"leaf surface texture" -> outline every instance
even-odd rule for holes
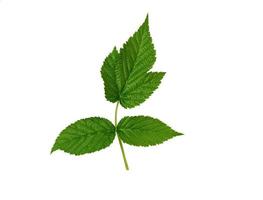
[[[75,122],[70,125],[62,131],[56,140],[51,152],[53,152],[59,149],[71,154],[80,155],[87,153],[91,153],[100,150],[109,146],[113,142],[115,135],[115,128],[113,124],[108,120],[104,118],[94,117],[82,119]]]
[[[128,144],[138,146],[147,146],[160,144],[167,140],[172,138],[176,136],[182,135],[183,134],[175,131],[170,127],[161,121],[157,119],[147,116],[134,116],[132,117],[124,117],[118,124],[117,128],[117,132],[122,141],[123,141]]]
[[[156,59],[156,54],[150,33],[149,28],[148,19],[148,15],[143,24],[139,27],[138,31],[134,33],[122,47],[119,52],[114,47],[114,49],[105,60],[101,71],[102,77],[104,81],[105,96],[108,101],[113,102],[120,101],[120,104],[125,108],[132,108],[139,105],[152,95],[153,91],[157,89],[161,82],[161,81],[165,74],[164,72],[148,72],[153,66]]]

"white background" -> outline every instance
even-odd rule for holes
[[[262,93],[263,79],[263,10],[262,1],[247,0],[193,1],[188,0],[178,1],[109,0],[105,1],[70,0],[0,0],[0,200],[14,200],[21,199],[34,200],[61,199],[65,200],[104,199],[129,199],[217,200],[234,199],[263,200],[263,97]],[[157,117],[185,135],[171,140],[159,146],[148,148],[138,148],[124,145],[131,170],[125,172],[119,147],[116,140],[109,148],[93,154],[76,157],[58,151],[51,155],[50,150],[59,132],[70,123],[78,119],[93,116],[102,116],[112,120],[115,106],[105,100],[102,80],[100,76],[100,67],[105,57],[116,44],[119,48],[144,20],[149,12],[150,28],[157,53],[157,61],[152,70],[167,72],[162,84],[150,99],[137,108],[129,110],[120,109],[120,116],[141,114]]]

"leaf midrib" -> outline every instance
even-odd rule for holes
[[[141,47],[143,38],[147,32],[143,32],[141,38],[141,40],[139,44],[139,50],[137,54],[136,55],[135,61],[133,66],[129,74],[128,75],[128,76],[124,84],[124,85],[120,91],[119,95],[120,97],[123,91],[126,86],[129,79],[132,74],[132,72],[133,72],[136,65],[136,64],[138,57],[139,54],[141,50]]]

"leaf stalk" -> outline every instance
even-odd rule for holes
[[[124,149],[123,144],[117,132],[117,125],[118,123],[117,118],[118,112],[119,100],[116,105],[115,112],[115,129],[119,144],[121,149],[122,155],[124,161],[125,169],[128,170],[129,170],[129,168],[125,153]]]

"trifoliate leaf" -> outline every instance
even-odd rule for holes
[[[159,120],[148,116],[134,116],[132,117],[124,117],[118,124],[117,129],[117,133],[123,142],[124,142],[131,145],[140,146],[147,146],[160,144],[169,139],[176,136],[182,135],[183,134],[175,131],[167,125]]]
[[[62,131],[56,140],[51,152],[58,150],[62,150],[68,153],[78,155],[94,152],[102,149],[107,147],[113,142],[115,135],[115,128],[113,124],[108,120],[104,118],[94,117],[90,117],[92,118],[81,119],[70,125]]]
[[[103,65],[101,69],[101,74],[104,82],[105,96],[107,100],[114,103],[115,102],[119,100],[119,91],[116,83],[116,79],[115,70],[116,64],[118,57],[118,52],[115,47],[113,50],[107,57],[104,61]]]
[[[104,82],[105,98],[112,103],[117,102],[115,110],[115,126],[108,120],[104,118],[94,117],[79,120],[73,123],[63,130],[57,138],[52,148],[51,153],[57,150],[62,150],[71,154],[80,155],[97,151],[107,147],[113,142],[116,132],[118,135],[118,140],[126,169],[128,170],[129,168],[122,141],[128,144],[139,146],[147,146],[160,144],[169,139],[183,134],[175,131],[167,125],[159,120],[151,117],[144,116],[124,117],[116,126],[117,120],[118,107],[119,103],[125,108],[132,108],[141,104],[158,88],[165,73],[163,72],[150,72],[156,59],[156,54],[149,30],[148,15],[144,22],[134,34],[128,40],[119,51],[115,47],[112,51],[106,58],[101,69],[101,75]]]

